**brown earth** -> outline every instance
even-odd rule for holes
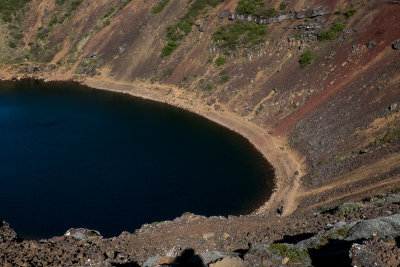
[[[266,25],[268,32],[264,41],[255,46],[242,48],[228,55],[226,64],[218,68],[214,63],[216,56],[223,54],[211,39],[218,26],[233,23],[226,19],[218,19],[218,14],[226,8],[233,12],[238,0],[229,0],[214,8],[210,8],[198,17],[195,25],[170,57],[162,57],[166,29],[184,15],[189,7],[184,1],[171,0],[160,14],[151,14],[150,10],[158,1],[154,0],[132,1],[111,15],[109,24],[105,24],[105,14],[113,7],[119,7],[119,1],[85,1],[63,22],[53,27],[47,40],[37,41],[37,33],[41,26],[46,28],[53,14],[62,14],[63,9],[52,1],[35,0],[29,3],[31,8],[21,26],[24,30],[23,44],[11,53],[17,54],[30,47],[28,43],[47,43],[59,47],[48,64],[33,59],[21,62],[0,62],[0,79],[37,78],[47,80],[74,80],[94,88],[125,93],[171,104],[201,115],[243,135],[259,150],[274,168],[276,187],[271,199],[249,217],[220,218],[181,217],[175,229],[186,227],[188,233],[224,232],[221,227],[233,227],[229,235],[241,245],[234,248],[245,248],[248,234],[272,240],[275,231],[284,231],[293,223],[306,221],[311,212],[328,209],[346,201],[356,201],[375,194],[397,188],[400,181],[400,92],[400,52],[391,46],[400,36],[400,5],[375,0],[367,1],[325,1],[309,0],[289,2],[285,12],[324,7],[330,12],[314,18],[292,19]],[[162,239],[171,246],[176,240],[177,231],[152,229],[153,239],[143,238],[139,246],[147,247],[141,252],[132,252],[142,260],[158,253],[162,245],[154,242],[158,233],[172,231]],[[321,42],[314,40],[320,31],[327,30],[334,21],[344,22],[345,28],[333,41]],[[314,56],[313,63],[303,68],[298,63],[300,56],[307,49],[311,49]],[[276,213],[276,209],[282,205],[285,211],[280,223],[262,222]],[[196,250],[225,249],[221,243],[209,245],[204,241]],[[347,19],[342,15],[334,15],[335,10],[345,10],[356,8],[355,14]],[[230,79],[224,84],[218,83],[219,75],[224,69]],[[303,25],[317,25],[321,28],[309,31],[304,29]],[[306,223],[302,231],[313,231],[314,227]],[[0,48],[0,56],[10,52]],[[376,44],[369,48],[365,45],[370,41]],[[197,230],[195,220],[202,223]],[[211,83],[212,90],[203,89]],[[188,238],[187,243],[181,247],[191,246]],[[198,31],[204,25],[205,31]]]

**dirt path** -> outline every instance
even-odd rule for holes
[[[344,198],[358,195],[364,192],[366,193],[383,187],[399,185],[400,175],[390,179],[378,180],[378,177],[384,174],[399,168],[400,157],[400,153],[396,153],[388,157],[379,160],[366,166],[360,167],[344,175],[333,178],[333,182],[328,184],[311,190],[303,191],[299,190],[298,194],[292,193],[290,196],[291,199],[294,195],[295,200],[292,200],[291,203],[297,203],[305,199],[326,194],[330,194],[328,198],[306,208],[303,210],[309,210],[332,202]],[[355,183],[359,183],[362,182],[366,183],[362,187],[358,186],[359,190],[348,192],[345,190]],[[375,176],[378,181],[370,183],[369,180],[374,179]]]
[[[369,195],[374,194],[373,191],[382,190],[383,190],[383,192],[387,191],[397,186],[399,186],[400,182],[400,175],[398,175],[394,177],[387,180],[384,180],[362,188],[345,194],[341,194],[335,197],[332,197],[327,200],[311,205],[304,209],[305,211],[314,209],[328,204],[334,201],[342,199],[348,197],[361,195],[361,194],[365,195]]]

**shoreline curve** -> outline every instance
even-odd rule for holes
[[[273,168],[274,176],[274,187],[268,199],[257,209],[249,214],[260,213],[276,213],[276,209],[283,206],[284,208],[284,217],[291,214],[297,209],[296,198],[297,190],[299,189],[301,177],[304,175],[304,160],[297,152],[290,149],[287,145],[287,140],[285,136],[275,136],[269,133],[268,129],[263,128],[224,108],[214,109],[205,103],[203,99],[196,98],[191,95],[185,89],[166,84],[154,84],[150,82],[139,81],[131,82],[121,82],[108,79],[100,79],[90,78],[82,80],[70,79],[66,79],[63,77],[56,77],[49,75],[48,77],[22,76],[16,76],[9,73],[0,73],[0,80],[10,81],[24,79],[37,79],[46,82],[75,82],[93,89],[122,93],[148,100],[164,103],[177,107],[196,114],[214,122],[246,138]]]

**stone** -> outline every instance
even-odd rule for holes
[[[238,258],[223,258],[223,259],[215,263],[208,265],[211,267],[244,267],[246,266],[242,260]]]
[[[177,258],[173,256],[164,256],[166,257],[162,257],[157,260],[157,264],[162,265],[171,265],[175,263]]]
[[[105,251],[107,252],[105,253],[108,258],[113,259],[114,259],[117,253],[113,250],[107,250],[109,251]]]
[[[231,237],[228,233],[225,233],[221,236],[225,239],[227,239]]]
[[[230,11],[226,9],[222,11],[218,16],[219,19],[223,19],[228,17],[230,15]]]
[[[400,39],[396,40],[392,45],[392,48],[396,50],[400,50]]]
[[[396,111],[396,110],[398,106],[398,104],[396,103],[394,103],[389,106],[389,111],[393,112]]]
[[[87,240],[94,237],[100,237],[101,235],[99,231],[95,230],[91,230],[83,228],[71,228],[63,235],[66,236],[70,236],[78,240]]]
[[[373,41],[369,41],[366,43],[366,47],[368,48],[372,48],[376,46],[377,44]]]
[[[215,237],[215,233],[211,232],[207,233],[206,233],[202,235],[202,236],[204,240],[208,240],[214,237]]]
[[[284,257],[282,260],[282,264],[284,265],[288,263],[289,262],[289,258],[288,257]]]

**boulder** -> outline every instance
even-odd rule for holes
[[[349,231],[348,237],[345,239],[349,241],[364,239],[368,239],[375,236],[384,237],[391,237],[400,235],[400,214],[390,216],[378,218],[359,222],[352,227]]]
[[[97,237],[101,237],[101,235],[99,231],[95,230],[91,230],[84,228],[71,228],[63,235],[67,237],[70,236],[74,238],[74,239],[81,240],[86,240]]]

